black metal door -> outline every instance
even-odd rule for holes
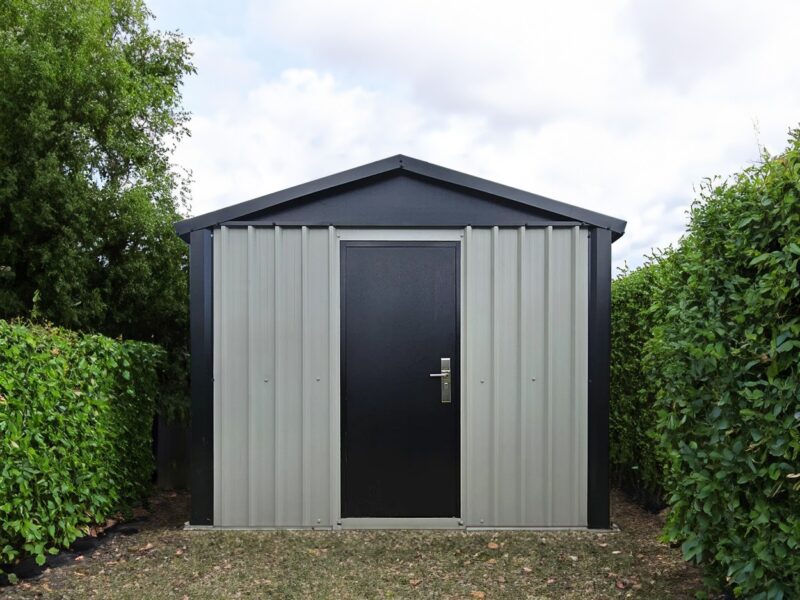
[[[341,242],[342,517],[456,517],[460,514],[459,357],[459,246],[457,242]],[[450,380],[430,375],[441,375],[442,357],[451,359]]]

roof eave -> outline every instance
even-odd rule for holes
[[[187,243],[192,231],[207,228],[313,194],[398,170],[405,170],[427,178],[482,192],[557,214],[591,225],[611,230],[613,242],[624,234],[626,222],[622,220],[478,177],[402,155],[390,157],[246,201],[177,222],[174,226],[176,233]]]

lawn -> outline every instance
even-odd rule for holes
[[[184,531],[180,528],[187,515],[187,496],[167,493],[153,498],[149,515],[135,535],[114,535],[90,555],[70,560],[66,565],[46,571],[39,579],[0,589],[0,594],[13,598],[189,598],[470,598],[692,598],[701,585],[698,571],[682,562],[678,551],[658,542],[660,517],[646,513],[615,492],[613,499],[613,518],[621,530],[613,533],[567,532],[482,532],[478,533],[403,531],[294,532],[228,532]]]

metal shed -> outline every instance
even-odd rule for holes
[[[191,524],[199,526],[282,528],[412,527],[449,528],[538,527],[609,527],[608,428],[611,244],[624,233],[624,221],[400,155],[179,222],[175,231],[190,244],[191,343]]]

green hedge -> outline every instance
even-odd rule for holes
[[[97,335],[82,335],[63,329],[0,320],[0,562],[11,562],[31,554],[42,565],[47,552],[54,553],[88,532],[89,527],[141,500],[148,491],[154,466],[152,452],[152,427],[159,369],[164,358],[161,348],[147,343],[115,340]]]
[[[689,231],[665,272],[664,290],[654,308],[663,318],[649,344],[649,372],[658,388],[659,429],[669,458],[668,485],[672,509],[667,530],[670,539],[682,542],[685,557],[703,563],[713,580],[728,581],[738,595],[753,598],[800,598],[800,130],[785,153],[746,170],[726,183],[704,186],[701,199],[692,207]]]
[[[625,270],[612,283],[612,332],[610,412],[609,419],[611,472],[613,481],[651,510],[658,510],[665,506],[664,473],[665,459],[657,442],[658,437],[655,431],[657,416],[654,402],[656,391],[650,379],[643,377],[645,347],[652,334],[655,317],[651,308],[658,276],[663,270],[662,262],[655,260],[633,271]]]
[[[646,435],[615,433],[615,459],[620,466],[655,464],[655,471],[638,467],[647,486],[665,461],[665,486],[671,507],[665,537],[682,545],[684,557],[703,565],[710,585],[730,587],[739,598],[800,598],[800,131],[794,131],[787,151],[750,168],[724,182],[707,181],[691,211],[689,228],[678,249],[615,284],[615,353],[614,378],[616,426],[640,424],[660,441],[660,450],[646,456]]]

